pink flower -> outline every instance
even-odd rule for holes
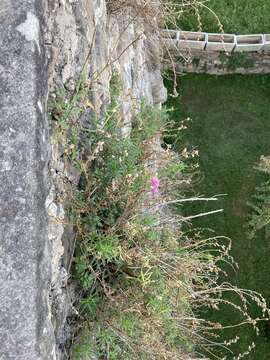
[[[154,195],[158,193],[159,191],[160,181],[157,177],[153,177],[151,180],[151,191],[152,195]]]

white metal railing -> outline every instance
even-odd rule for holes
[[[166,40],[167,47],[175,47],[181,50],[198,50],[232,52],[262,52],[260,51],[270,52],[270,34],[262,34],[240,35],[220,33],[191,32],[187,31],[168,30],[164,30],[163,35]]]

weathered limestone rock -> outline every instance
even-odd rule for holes
[[[107,18],[105,0],[53,1],[48,2],[47,17],[48,27],[45,39],[49,49],[49,87],[51,93],[63,88],[68,97],[74,90],[75,84],[82,72],[85,80],[90,79],[92,74],[105,67],[108,59],[106,26]],[[49,218],[49,225],[48,234],[52,249],[52,272],[51,295],[52,320],[55,334],[57,359],[66,359],[65,345],[71,334],[71,329],[66,323],[66,319],[73,314],[72,302],[74,298],[73,287],[67,285],[74,248],[74,235],[72,225],[68,225],[64,210],[65,194],[66,189],[65,184],[66,180],[78,181],[78,174],[62,158],[64,149],[52,140],[52,149],[50,163],[50,174],[51,182],[50,193],[46,202]],[[96,113],[102,112],[109,98],[109,91],[110,69],[105,69],[99,77],[99,81],[90,86],[92,90],[89,94],[89,101],[94,104]],[[80,120],[85,126],[89,126],[93,113],[93,109],[88,107]]]
[[[123,19],[122,15],[109,16],[108,27],[108,33],[109,53],[112,60],[113,58],[113,69],[116,70],[120,77],[122,87],[119,102],[121,104],[122,114],[124,121],[122,132],[124,136],[128,136],[132,126],[132,120],[137,112],[140,110],[140,103],[145,100],[148,104],[155,105],[165,102],[167,95],[163,82],[158,61],[159,56],[158,52],[153,63],[152,54],[159,51],[157,46],[158,40],[152,32],[147,30],[146,26],[143,22],[143,19],[130,20],[135,16],[127,11],[125,18]]]
[[[47,217],[45,207],[45,202],[48,190],[47,181],[48,144],[48,127],[45,110],[45,101],[47,89],[47,79],[44,43],[42,36],[44,5],[42,0],[2,0],[0,6],[0,179],[2,186],[0,197],[0,304],[0,359],[5,360],[47,360],[55,359],[54,348],[54,338],[50,318],[48,303],[50,283],[50,255],[47,231]]]

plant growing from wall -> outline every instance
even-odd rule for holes
[[[200,230],[187,233],[182,230],[181,223],[190,221],[195,214],[185,218],[174,211],[176,206],[188,201],[205,201],[199,197],[185,198],[185,189],[191,181],[191,172],[186,158],[196,155],[183,150],[182,155],[176,155],[165,142],[162,150],[158,144],[162,136],[172,139],[176,130],[168,121],[168,112],[143,104],[134,121],[130,137],[121,136],[122,119],[118,98],[122,86],[118,76],[114,74],[111,84],[111,104],[102,118],[94,120],[90,129],[79,125],[78,117],[84,109],[87,97],[87,89],[82,81],[70,101],[65,94],[58,95],[50,111],[55,122],[57,139],[61,141],[64,156],[81,174],[79,184],[67,181],[69,220],[76,231],[76,249],[73,266],[73,276],[78,285],[79,298],[76,306],[79,312],[78,327],[70,355],[72,359],[85,359],[91,356],[100,359],[191,359],[202,350],[207,354],[215,354],[215,347],[224,346],[228,348],[238,339],[231,339],[222,345],[217,342],[217,332],[222,331],[222,324],[212,323],[196,316],[198,308],[217,309],[225,303],[241,313],[243,321],[257,328],[257,322],[250,316],[247,305],[250,300],[256,302],[264,314],[267,310],[265,300],[257,293],[237,288],[226,282],[219,284],[220,265],[222,261],[235,265],[229,254],[231,240],[220,237],[207,236]],[[239,304],[224,300],[222,296],[228,292],[238,296]]]

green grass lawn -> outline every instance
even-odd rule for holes
[[[270,155],[270,76],[237,76],[215,77],[204,75],[187,75],[180,78],[179,87],[180,98],[176,99],[169,98],[168,104],[176,107],[172,117],[180,121],[188,116],[193,119],[183,138],[177,145],[179,149],[185,146],[199,148],[199,161],[203,180],[196,186],[196,191],[207,196],[218,194],[228,194],[215,204],[208,204],[192,206],[185,209],[188,214],[212,210],[216,208],[224,208],[224,214],[219,214],[206,218],[202,218],[193,223],[194,226],[207,227],[214,229],[218,235],[225,235],[233,239],[232,254],[239,265],[240,269],[236,274],[229,270],[230,281],[242,288],[247,288],[261,292],[270,304],[270,240],[263,231],[253,240],[247,239],[245,226],[250,209],[247,205],[255,191],[255,187],[263,180],[254,167],[261,155]],[[246,358],[254,360],[270,360],[270,339],[263,330],[258,338],[250,326],[243,327],[223,332],[222,337],[240,335],[240,342],[234,347],[234,352],[244,350],[247,345],[253,341],[257,344],[255,351]],[[208,318],[217,320],[224,324],[233,323],[241,318],[233,311],[223,307],[219,312],[203,314]],[[251,307],[251,312],[256,313],[256,307]],[[234,359],[232,354],[228,359]]]
[[[219,18],[224,27],[224,31],[228,33],[237,33],[241,34],[250,33],[269,33],[270,4],[268,0],[210,0],[205,3]],[[210,32],[219,32],[218,22],[210,11],[204,8],[200,7],[199,12],[202,18],[203,31]],[[184,13],[180,22],[179,23],[180,27],[185,30],[189,30],[198,31],[198,23],[196,19],[195,11],[191,9]]]

